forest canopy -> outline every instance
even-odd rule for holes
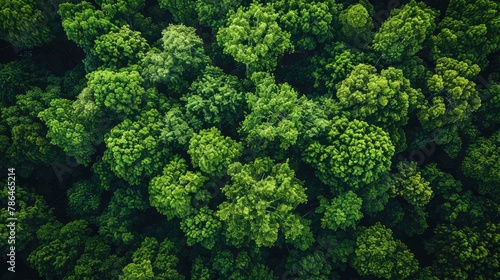
[[[10,225],[0,227],[2,262],[9,264],[4,279],[60,279],[199,279],[319,279],[500,279],[500,3],[495,0],[323,0],[83,0],[0,0],[0,137],[1,219]]]

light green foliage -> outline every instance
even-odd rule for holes
[[[369,275],[386,279],[406,279],[416,272],[418,268],[418,262],[414,257],[413,253],[409,251],[405,244],[400,241],[393,238],[392,231],[379,223],[361,231],[356,241],[355,255],[353,265],[360,275],[365,276]]]
[[[299,132],[302,128],[302,124],[301,120],[302,114],[302,109],[301,105],[305,102],[305,97],[299,97],[297,92],[287,83],[277,85],[272,75],[262,72],[252,74],[252,80],[256,86],[256,93],[247,93],[246,98],[250,111],[241,125],[240,130],[246,137],[251,146],[257,149],[261,149],[273,142],[279,142],[279,147],[284,150],[296,143],[299,136]]]
[[[370,65],[362,64],[355,66],[349,76],[338,85],[336,94],[343,108],[351,117],[386,128],[386,127],[406,125],[408,119],[408,115],[423,98],[422,94],[410,86],[410,81],[404,77],[401,70],[390,67],[382,71],[378,75],[376,68]]]
[[[40,227],[37,232],[37,237],[40,243],[38,247],[32,251],[28,258],[28,262],[36,269],[41,277],[47,279],[51,279],[54,277],[61,278],[70,274],[78,259],[83,252],[86,241],[91,233],[88,223],[83,220],[76,220],[64,225],[57,221],[48,223]]]
[[[162,167],[168,159],[169,154],[169,150],[165,148],[160,139],[160,135],[162,130],[162,116],[155,108],[142,113],[134,120],[126,119],[115,127],[105,136],[106,150],[103,157],[103,161],[109,163],[113,172],[119,177],[134,185],[139,184],[144,177],[151,177],[159,173]]]
[[[429,7],[424,3],[412,0],[401,8],[392,10],[390,18],[382,23],[380,30],[376,33],[373,42],[373,48],[380,53],[386,62],[402,62],[406,57],[410,57],[416,54],[423,47],[423,43],[433,32],[436,26],[435,22],[438,12]]]
[[[394,147],[391,142],[387,133],[379,127],[357,120],[350,121],[344,117],[335,117],[332,121],[331,130],[329,131],[326,144],[315,141],[308,147],[304,153],[304,160],[316,169],[318,177],[326,184],[335,186],[338,180],[356,188],[364,184],[368,184],[375,181],[382,173],[387,172],[390,168],[390,159],[394,153]]]
[[[22,0],[0,0],[0,38],[15,46],[29,48],[43,45],[51,41],[54,37],[47,23],[48,21],[53,19],[54,15],[42,11],[39,9],[45,5],[51,5],[45,1]]]
[[[88,82],[87,87],[93,95],[95,99],[95,103],[102,108],[106,108],[115,113],[122,116],[132,115],[138,111],[143,100],[145,89],[142,87],[143,79],[137,70],[124,68],[117,71],[109,70],[107,69],[95,71],[87,75]]]
[[[110,18],[130,17],[138,14],[136,13],[145,6],[145,0],[100,0],[96,2],[98,2],[101,7],[104,14]]]
[[[162,50],[155,48],[151,49],[142,60],[143,72],[143,77],[154,84],[159,83],[165,84],[169,89],[176,92],[185,89],[201,72],[209,61],[209,57],[205,55],[203,47],[203,41],[196,34],[194,28],[183,25],[169,25],[166,29],[162,31]]]
[[[202,207],[196,215],[189,216],[181,221],[181,228],[185,233],[187,237],[187,244],[192,247],[194,244],[199,243],[204,247],[209,250],[213,248],[215,244],[216,239],[218,232],[222,225],[218,218],[215,216],[214,211],[205,206],[206,207]]]
[[[240,117],[239,114],[245,102],[245,98],[240,80],[234,76],[225,74],[220,68],[213,66],[207,66],[200,77],[191,84],[188,94],[184,95],[181,99],[185,102],[186,114],[189,119],[193,119],[204,124],[211,125],[215,125],[219,128],[229,123],[235,125]]]
[[[340,13],[339,19],[342,25],[342,29],[341,29],[343,41],[357,48],[365,47],[363,46],[370,42],[373,36],[372,32],[373,26],[372,20],[368,10],[365,6],[360,3],[351,5]]]
[[[117,70],[130,64],[136,64],[144,57],[149,48],[149,46],[146,39],[142,38],[140,32],[130,30],[128,26],[124,25],[117,32],[111,31],[110,33],[99,36],[95,41],[95,46],[91,50],[92,53],[104,63],[103,68],[113,70]]]
[[[335,231],[339,229],[345,230],[350,227],[355,228],[358,221],[363,217],[363,213],[361,212],[362,200],[353,191],[348,191],[348,192],[340,195],[334,198],[330,201],[323,197],[319,197],[320,207],[315,211],[318,213],[324,213],[324,215],[321,219],[322,228],[326,228]]]
[[[279,15],[275,11],[273,7],[269,5],[264,6],[254,1],[248,9],[240,7],[236,12],[232,11],[229,12],[226,27],[220,28],[217,34],[217,41],[224,49],[224,53],[231,55],[236,61],[247,65],[247,73],[251,73],[259,71],[268,70],[273,71],[276,67],[278,58],[285,53],[293,51],[293,46],[290,40],[291,34],[281,29],[277,22]]]
[[[487,138],[480,138],[477,142],[472,144],[468,147],[466,155],[462,163],[462,169],[465,175],[486,183],[500,186],[500,132],[498,132]]]
[[[66,33],[67,38],[75,42],[80,47],[89,52],[94,45],[94,41],[101,35],[107,34],[111,31],[116,31],[119,29],[104,14],[102,11],[96,9],[91,3],[84,1],[77,4],[67,3],[61,4],[58,12],[62,19],[62,25]]]
[[[441,57],[448,57],[468,62],[470,64],[478,64],[481,68],[485,68],[488,63],[487,56],[500,50],[500,3],[493,0],[451,0],[447,8],[445,18],[438,24],[439,33],[432,37],[433,45],[431,56],[435,61]]]
[[[239,247],[247,238],[255,242],[257,246],[271,247],[278,239],[278,232],[282,231],[287,242],[291,243],[302,235],[310,234],[310,230],[303,220],[293,212],[298,205],[308,201],[300,181],[295,178],[294,171],[290,169],[288,162],[275,164],[270,158],[258,158],[249,164],[234,163],[229,166],[228,174],[231,178],[231,183],[221,189],[228,199],[220,204],[216,215],[225,223],[224,229],[228,242]]]
[[[191,162],[194,167],[197,167],[206,174],[214,176],[223,176],[228,166],[240,156],[244,146],[228,137],[224,137],[217,128],[210,128],[212,129],[202,130],[198,133],[194,134],[189,143],[189,150],[187,151],[191,158]]]
[[[397,166],[399,172],[393,175],[394,186],[393,193],[402,196],[407,202],[411,204],[419,207],[423,207],[428,204],[433,195],[433,192],[431,188],[430,183],[423,178],[421,173],[417,168],[417,163],[415,162],[407,163],[409,162],[400,162]]]
[[[34,190],[17,184],[15,187],[15,206],[11,207],[15,209],[14,216],[17,220],[15,222],[16,226],[15,231],[15,245],[8,242],[12,239],[8,239],[10,229],[7,226],[10,221],[6,219],[12,218],[7,207],[7,201],[9,201],[9,193],[8,184],[5,183],[0,197],[5,203],[0,212],[0,218],[2,218],[5,223],[0,229],[0,236],[5,242],[3,247],[5,251],[12,245],[16,247],[16,252],[20,255],[26,253],[25,248],[29,248],[35,244],[36,244],[36,231],[43,225],[47,223],[51,223],[55,221],[53,214],[53,209],[49,207],[43,197],[36,194]]]
[[[50,143],[63,148],[67,155],[74,157],[78,164],[88,165],[91,161],[91,157],[95,152],[94,146],[92,145],[93,135],[89,121],[84,119],[84,115],[80,114],[74,107],[72,101],[65,99],[55,99],[50,103],[50,107],[39,113],[38,116],[45,123],[48,128],[47,137],[51,139]]]
[[[146,237],[139,248],[133,253],[132,258],[133,262],[124,267],[123,272],[119,279],[131,279],[154,279],[177,280],[181,280],[185,278],[175,270],[179,260],[175,254],[179,251],[176,245],[171,240],[167,239],[160,243],[154,237]]]
[[[465,119],[470,118],[471,113],[477,110],[481,104],[481,100],[475,88],[476,84],[470,80],[477,75],[480,70],[478,66],[469,64],[449,58],[439,58],[435,70],[435,74],[428,78],[427,83],[429,94],[426,99],[425,104],[421,109],[418,116],[422,125],[426,130],[430,130],[451,124],[462,125]]]
[[[338,42],[325,45],[323,51],[315,55],[311,59],[311,63],[315,66],[309,75],[311,75],[314,80],[313,86],[321,92],[325,91],[332,94],[336,89],[337,84],[347,78],[356,65],[361,63],[365,63],[368,58],[366,53],[356,51],[356,50],[347,48],[345,44]]]
[[[176,156],[164,167],[162,175],[152,179],[149,185],[149,196],[150,204],[158,210],[158,212],[166,216],[169,221],[175,217],[185,218],[196,211],[192,205],[193,195],[199,192],[206,194],[197,197],[201,199],[200,203],[205,201],[210,198],[208,191],[203,188],[205,182],[208,178],[202,175],[198,172],[187,171],[187,165],[184,159]]]
[[[498,260],[500,259],[500,241],[498,237],[500,236],[500,225],[488,222],[482,228],[474,227],[470,227],[458,228],[452,225],[438,225],[435,230],[435,235],[428,244],[427,249],[436,255],[436,259],[434,263],[433,270],[434,274],[441,279],[470,279],[476,276],[480,279],[494,279],[500,277],[500,265]]]
[[[342,5],[337,4],[335,0],[321,1],[287,0],[281,0],[277,1],[272,1],[272,5],[279,15],[278,21],[285,31],[290,32],[292,36],[292,40],[297,49],[310,50],[315,49],[318,43],[323,43],[333,38],[337,24],[337,18]]]
[[[180,108],[174,107],[165,114],[164,121],[165,125],[161,133],[161,139],[166,142],[166,143],[175,147],[181,147],[187,149],[188,147],[189,141],[192,137],[194,133],[194,130],[192,125],[186,121],[186,117]]]
[[[227,13],[231,10],[235,10],[242,5],[243,0],[195,0],[195,8],[200,24],[211,28],[213,34],[217,33],[217,30],[225,24],[226,18]]]

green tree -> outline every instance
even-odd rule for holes
[[[361,231],[356,241],[355,258],[354,256],[353,267],[357,270],[360,275],[364,276],[371,275],[377,277],[388,279],[406,279],[416,272],[418,268],[418,262],[415,258],[412,252],[409,251],[405,244],[399,240],[395,240],[392,235],[392,231],[379,223]]]
[[[410,163],[406,162],[400,162],[397,166],[398,172],[392,176],[394,184],[393,193],[397,195],[401,195],[407,202],[418,207],[423,207],[428,204],[430,200],[433,196],[433,192],[431,188],[430,183],[424,179],[422,175],[417,168],[417,163],[415,162]]]
[[[286,242],[293,243],[301,240],[301,235],[307,236],[311,234],[307,224],[301,217],[292,211],[299,205],[306,202],[307,198],[302,183],[295,178],[294,171],[289,168],[288,161],[276,165],[270,158],[258,158],[254,161],[244,165],[238,162],[230,165],[228,173],[231,177],[231,183],[221,189],[228,199],[219,205],[219,209],[216,214],[224,223],[225,236],[229,243],[238,246],[242,245],[246,238],[250,239],[258,246],[270,247],[277,242],[279,230],[283,232]],[[309,247],[308,240],[303,244],[295,244],[299,247]]]
[[[252,74],[252,80],[256,86],[256,92],[247,94],[246,99],[250,112],[245,118],[240,127],[240,131],[245,135],[248,142],[251,147],[257,149],[270,146],[270,144],[278,142],[281,149],[285,150],[296,143],[302,126],[301,118],[302,116],[302,109],[301,105],[305,102],[305,97],[299,97],[297,91],[292,88],[289,84],[276,84],[274,77],[267,73],[260,72]]]
[[[55,13],[44,8],[50,5],[50,1],[16,0],[2,0],[0,3],[0,38],[8,42],[17,47],[21,47],[30,48],[40,46],[54,40],[54,31],[48,23],[50,21],[55,21]]]
[[[428,94],[426,94],[426,100],[418,115],[420,122],[425,129],[429,131],[433,129],[452,124],[459,126],[463,124],[466,119],[470,118],[472,112],[476,111],[481,105],[481,100],[475,87],[475,83],[471,79],[477,75],[480,70],[478,66],[459,61],[449,58],[439,58],[435,70],[435,74],[427,79]]]
[[[241,120],[240,112],[245,102],[245,96],[239,79],[235,76],[225,74],[220,68],[213,66],[207,66],[201,75],[191,85],[187,94],[182,96],[181,100],[185,102],[186,114],[188,118],[206,125],[214,125],[220,128],[228,124],[236,126],[240,118]]]
[[[95,46],[89,51],[104,63],[102,68],[113,70],[115,71],[126,66],[139,63],[140,61],[145,55],[149,49],[149,46],[146,40],[142,37],[140,32],[132,31],[128,26],[124,25],[117,31],[111,31],[110,33],[102,35],[95,39]]]
[[[94,96],[96,105],[110,110],[112,112],[120,116],[126,116],[135,115],[139,110],[144,98],[145,90],[142,86],[144,80],[136,69],[132,68],[122,68],[121,70],[115,71],[109,69],[99,70],[93,72],[87,75],[88,82],[87,85],[88,89]]]
[[[293,46],[290,40],[291,34],[281,29],[277,22],[279,16],[271,5],[263,6],[261,3],[253,2],[248,9],[240,7],[236,12],[232,11],[229,12],[226,27],[220,28],[217,34],[217,41],[224,49],[224,53],[231,55],[236,61],[245,64],[247,68],[247,73],[269,70],[271,71],[275,69],[277,65],[277,59],[285,53],[293,51]]]
[[[69,3],[64,3],[60,5],[58,12],[62,19],[62,25],[66,33],[67,38],[73,41],[88,53],[93,46],[95,41],[99,36],[107,34],[111,31],[118,31],[118,27],[113,24],[108,17],[107,18],[101,10],[97,10],[90,2],[83,1],[77,4]]]
[[[28,262],[36,269],[41,277],[48,279],[52,279],[53,277],[62,278],[72,273],[77,261],[84,251],[86,241],[89,239],[92,232],[87,222],[83,220],[75,220],[64,225],[57,221],[50,222],[40,227],[37,232],[37,237],[40,243],[40,245],[32,251],[28,258]]]
[[[164,9],[166,8],[172,15],[175,22],[180,24],[184,24],[190,26],[194,26],[197,22],[198,19],[195,17],[197,16],[195,8],[197,0],[180,1],[182,0],[159,0],[160,7]]]
[[[179,260],[176,255],[179,251],[179,247],[175,243],[166,238],[163,242],[159,243],[156,238],[150,237],[146,237],[139,248],[132,254],[132,262],[124,267],[123,274],[118,278],[125,280],[139,279],[143,280],[148,279],[156,279],[181,280],[185,278],[176,270]]]
[[[201,204],[211,198],[209,192],[203,188],[208,178],[197,172],[187,171],[187,165],[186,161],[178,156],[174,156],[174,158],[165,166],[161,175],[152,179],[149,185],[149,196],[150,204],[158,210],[158,212],[165,215],[169,221],[175,217],[183,219],[192,214],[196,213],[191,201],[195,200]]]
[[[320,207],[315,211],[318,213],[325,213],[321,221],[322,228],[326,228],[335,231],[340,229],[345,230],[350,227],[355,228],[358,221],[363,217],[363,213],[361,212],[362,200],[353,191],[349,191],[334,198],[330,201],[321,196],[319,197]]]
[[[373,48],[380,53],[386,62],[390,63],[403,61],[405,58],[413,56],[422,49],[423,43],[433,32],[436,26],[435,22],[438,12],[429,7],[424,3],[412,0],[401,8],[392,10],[390,18],[382,23],[379,32],[376,33],[373,42]]]
[[[334,37],[335,29],[338,25],[337,19],[342,5],[333,0],[325,1],[312,1],[296,0],[288,1],[281,0],[277,1],[272,1],[272,5],[277,13],[279,14],[278,21],[285,31],[289,32],[292,36],[291,38],[297,49],[307,50],[311,50],[315,49],[317,45],[326,42]]]
[[[222,27],[226,20],[226,16],[230,10],[235,10],[242,5],[243,0],[195,0],[195,8],[197,15],[197,19],[199,20],[200,24],[211,28],[212,33],[216,34],[218,29]]]
[[[188,153],[191,158],[191,162],[194,167],[197,167],[206,174],[214,176],[220,176],[224,175],[229,165],[237,159],[241,154],[243,147],[241,144],[233,140],[229,137],[224,137],[217,128],[210,128],[212,129],[202,130],[198,133],[194,134],[190,141]]]
[[[305,151],[303,157],[305,161],[313,166],[316,170],[318,178],[324,183],[331,186],[337,185],[338,181],[346,183],[355,188],[376,181],[379,176],[390,169],[390,159],[394,153],[394,147],[385,131],[378,127],[359,120],[350,121],[344,117],[335,117],[331,123],[331,129],[328,133],[326,144],[321,141],[313,141]]]
[[[452,58],[472,64],[477,64],[483,69],[489,64],[487,56],[500,50],[500,4],[492,0],[451,0],[446,10],[446,16],[441,21],[438,26],[439,34],[432,36],[433,47],[431,56],[435,61],[442,57],[447,57]]]
[[[160,83],[166,85],[168,89],[176,92],[187,89],[189,83],[195,80],[201,73],[209,61],[209,57],[204,54],[203,41],[196,34],[194,28],[183,25],[170,25],[162,31],[162,39],[161,37],[162,50],[153,47],[145,56],[142,60],[143,71],[142,74],[145,79],[155,84]]]
[[[162,167],[168,159],[170,152],[164,145],[160,138],[163,125],[162,115],[155,109],[143,112],[134,119],[126,119],[112,129],[105,137],[105,142],[107,148],[102,159],[110,165],[112,170],[118,177],[123,179],[133,185],[137,185],[146,177],[150,178],[160,173]]]
[[[465,175],[488,184],[499,186],[500,184],[500,132],[496,132],[491,136],[487,138],[480,138],[477,142],[473,143],[468,147],[465,158],[462,163],[462,169]]]
[[[489,222],[480,227],[470,227],[458,228],[452,225],[447,225],[441,224],[436,227],[434,236],[426,246],[427,250],[435,254],[436,258],[432,269],[435,275],[443,279],[494,279],[500,276],[500,266],[499,262],[500,254],[500,242],[498,237],[500,234],[500,225]]]
[[[356,48],[361,48],[370,43],[373,37],[372,28],[373,30],[373,25],[369,10],[362,4],[358,2],[358,4],[351,5],[340,13],[339,17],[342,27],[341,31],[342,33],[342,40],[346,43]],[[374,7],[370,5],[372,10]]]
[[[217,237],[222,224],[219,219],[215,216],[215,212],[206,206],[204,206],[194,215],[189,216],[181,221],[181,225],[180,226],[186,235],[187,239],[187,244],[192,247],[194,244],[199,243],[204,247],[210,250],[215,246]]]

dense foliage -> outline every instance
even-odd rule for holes
[[[495,0],[411,0],[389,1],[363,0],[107,0],[85,1],[55,0],[0,0],[0,163],[2,183],[0,218],[16,217],[15,244],[8,244],[11,228],[0,227],[3,263],[14,245],[17,279],[390,279],[500,279],[500,4]],[[8,188],[8,173],[16,173],[16,189]]]

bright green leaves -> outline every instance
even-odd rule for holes
[[[175,243],[167,239],[160,243],[153,237],[146,237],[139,248],[133,253],[132,258],[133,262],[124,267],[123,272],[119,279],[127,280],[138,279],[142,280],[151,279],[182,280],[185,278],[176,270],[179,260],[176,255],[179,250]]]
[[[51,4],[46,1],[20,0],[0,0],[0,38],[18,47],[24,47],[29,48],[42,45],[51,41],[54,37],[47,24],[48,20],[53,18],[55,16],[50,13],[45,13],[38,8]]]
[[[156,109],[152,109],[142,113],[134,120],[126,119],[111,130],[105,137],[106,149],[103,158],[104,161],[110,164],[111,168],[117,176],[125,180],[131,184],[139,184],[144,177],[149,177],[160,172],[168,157],[170,151],[166,150],[160,140],[163,119],[160,113]]]
[[[181,228],[185,233],[187,237],[187,244],[191,246],[199,242],[204,248],[211,249],[215,246],[216,237],[218,236],[218,232],[222,225],[220,221],[215,215],[214,211],[205,206],[201,208],[199,212],[195,215],[190,216],[181,221]]]
[[[427,130],[429,130],[451,124],[463,125],[465,119],[469,118],[472,112],[476,111],[481,106],[481,100],[475,87],[475,83],[470,80],[478,74],[480,70],[478,66],[459,61],[449,58],[438,59],[434,75],[427,80],[427,86],[430,94],[426,99],[426,105],[422,106],[418,116],[423,127]]]
[[[119,115],[127,116],[137,112],[142,103],[145,90],[142,86],[143,79],[137,70],[124,68],[116,71],[106,69],[104,70],[97,70],[91,73],[87,76],[88,82],[87,86],[94,96],[96,104],[99,106],[104,107]]]
[[[198,133],[193,135],[190,141],[188,153],[191,157],[191,162],[194,167],[199,167],[201,171],[209,175],[216,176],[223,176],[228,166],[240,156],[243,148],[242,145],[228,137],[224,137],[219,130],[215,128],[212,128],[207,130],[202,130]]]
[[[400,195],[409,203],[418,207],[423,207],[429,202],[433,195],[433,192],[430,186],[430,182],[426,181],[418,170],[416,162],[409,163],[407,162],[400,162],[397,166],[399,172],[393,175],[394,188],[393,192],[398,195]]]
[[[89,130],[90,126],[88,121],[82,119],[82,116],[75,108],[72,101],[65,99],[56,99],[51,102],[51,106],[47,109],[39,113],[38,117],[43,120],[48,128],[47,137],[51,139],[51,143],[60,147],[63,148],[67,155],[75,157],[76,161],[81,164],[88,165],[91,160],[91,156],[95,153],[95,149],[92,144],[93,138],[93,133]]]
[[[361,212],[362,200],[353,191],[348,191],[348,192],[340,195],[334,198],[330,201],[323,197],[319,197],[321,207],[316,210],[317,213],[325,213],[321,221],[322,228],[326,228],[335,231],[339,229],[345,230],[350,227],[355,228],[357,222],[363,217],[363,213]]]
[[[372,19],[369,12],[366,7],[361,4],[357,4],[353,5],[350,5],[346,10],[342,11],[339,17],[340,21],[342,25],[342,38],[344,42],[354,45],[354,47],[360,48],[370,41],[373,35],[371,31],[373,27]]]
[[[194,80],[201,72],[209,61],[209,57],[205,55],[203,47],[203,41],[196,34],[194,28],[181,25],[169,25],[166,29],[162,31],[162,50],[155,48],[151,49],[142,60],[143,72],[143,77],[147,80],[155,84],[159,83],[164,84],[171,90],[177,92],[188,87],[188,83]]]
[[[441,57],[448,57],[467,62],[469,64],[478,64],[481,68],[485,68],[488,63],[487,56],[499,50],[500,50],[500,4],[493,0],[452,0],[446,11],[446,16],[438,25],[440,32],[432,38],[434,46],[431,56],[436,60]]]
[[[146,40],[142,38],[140,32],[130,30],[129,26],[122,26],[119,31],[112,31],[99,37],[95,41],[95,46],[90,52],[104,62],[103,68],[117,70],[130,64],[136,64],[144,57],[146,52],[149,50],[149,46]]]
[[[279,15],[278,19],[281,26],[283,26],[285,31],[291,32],[292,40],[297,48],[307,50],[311,50],[315,49],[318,43],[323,43],[333,38],[336,22],[341,6],[333,1],[310,1],[298,0],[282,1],[272,1],[272,5]]]
[[[84,1],[78,4],[66,3],[61,4],[58,12],[62,19],[62,25],[66,33],[67,38],[75,42],[75,43],[86,51],[89,51],[94,45],[94,41],[100,36],[108,33],[113,30],[119,29],[106,17],[102,11],[98,10],[89,2]]]
[[[293,51],[293,46],[290,40],[291,34],[282,30],[277,22],[278,15],[271,5],[264,6],[258,3],[252,3],[248,9],[240,8],[235,12],[231,11],[228,15],[228,19],[225,27],[220,29],[217,35],[217,41],[224,49],[224,53],[229,54],[238,62],[245,64],[247,67],[247,73],[266,70],[274,70],[277,65],[277,59],[285,53]]]
[[[400,241],[393,238],[392,231],[379,223],[376,224],[363,230],[357,238],[356,243],[355,255],[353,263],[353,267],[357,270],[360,275],[365,276],[369,275],[387,279],[406,279],[418,270],[418,263],[413,254],[408,249],[405,244]]]
[[[203,188],[205,182],[208,178],[202,175],[198,172],[187,171],[187,165],[184,159],[176,156],[164,167],[162,175],[152,179],[149,185],[150,204],[170,220],[175,217],[184,218],[195,212],[195,208],[192,206],[193,194],[203,193],[206,194],[197,197],[202,199],[198,202],[203,202],[211,198],[208,191]]]
[[[400,126],[407,123],[409,111],[415,107],[418,101],[423,98],[422,94],[410,86],[410,81],[404,77],[402,71],[391,67],[381,71],[380,76],[377,72],[376,68],[370,65],[362,64],[358,64],[352,71],[348,77],[337,86],[337,96],[343,109],[348,111],[352,118],[363,120],[382,127]]]
[[[302,125],[301,118],[303,109],[301,106],[305,101],[305,97],[299,98],[297,92],[288,83],[276,85],[273,75],[262,72],[252,74],[252,79],[256,86],[256,93],[248,93],[246,97],[248,105],[251,111],[245,118],[240,128],[241,132],[246,135],[247,140],[251,146],[257,149],[264,147],[273,142],[278,142],[281,149],[285,150],[297,142]]]
[[[328,135],[328,141],[326,145],[319,142],[313,142],[306,150],[304,154],[304,160],[308,163],[312,164],[317,171],[318,176],[324,183],[332,186],[336,186],[336,180],[339,180],[355,188],[375,181],[382,173],[387,172],[390,168],[390,159],[394,153],[394,147],[385,131],[378,127],[359,120],[350,121],[346,118],[335,117],[332,121],[332,127]]]
[[[231,177],[231,183],[221,188],[228,200],[219,205],[219,209],[216,214],[224,223],[225,234],[228,242],[236,246],[241,246],[247,237],[259,246],[271,247],[278,239],[278,232],[282,231],[287,242],[292,243],[302,235],[311,233],[300,216],[292,212],[298,205],[307,201],[305,191],[300,182],[294,176],[294,171],[290,169],[287,162],[276,164],[269,158],[259,158],[248,164],[234,163],[230,165],[228,173]]]
[[[401,62],[406,58],[414,55],[423,47],[422,43],[432,34],[435,28],[435,23],[434,21],[438,14],[436,11],[428,7],[424,3],[411,1],[400,9],[396,9],[391,12],[391,16],[388,20],[383,22],[379,32],[375,34],[373,42],[373,48],[380,53],[387,62]]]
[[[235,125],[241,116],[238,116],[241,109],[245,101],[245,97],[243,93],[240,80],[234,76],[225,74],[220,68],[213,66],[207,66],[200,77],[192,83],[188,94],[184,95],[181,99],[185,102],[186,114],[189,119],[193,119],[204,124],[220,126],[230,123]]]

